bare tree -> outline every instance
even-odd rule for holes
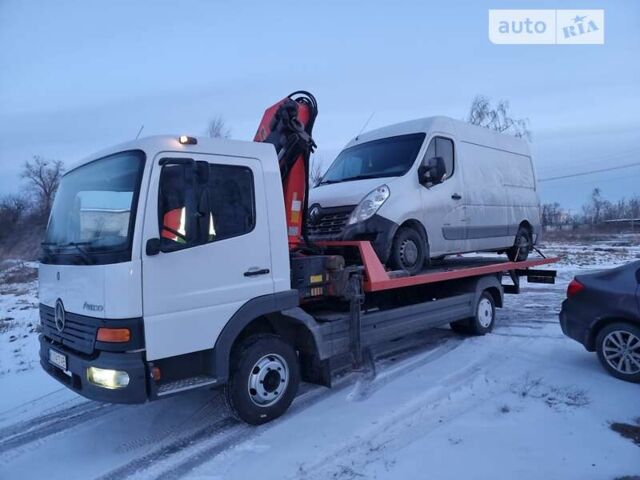
[[[26,161],[20,176],[27,181],[30,196],[31,194],[37,203],[35,206],[37,211],[41,214],[43,218],[47,217],[49,213],[64,170],[63,162],[58,160],[49,160],[37,155],[30,161]]]
[[[15,231],[12,227],[15,227],[17,223],[21,221],[27,212],[29,207],[29,201],[24,196],[18,195],[5,195],[0,201],[0,225],[7,227],[0,230],[0,240],[6,236],[8,236]]]
[[[208,129],[208,133],[209,137],[214,138],[230,138],[231,134],[230,130],[227,126],[222,116],[216,116],[209,122]]]
[[[546,203],[541,206],[541,220],[543,226],[556,225],[561,223],[562,212],[560,208],[560,204],[557,202],[552,203]]]
[[[322,158],[315,154],[311,159],[310,164],[309,181],[313,188],[318,185],[322,178],[323,168],[323,162]]]
[[[600,188],[597,187],[592,190],[589,203],[583,206],[584,218],[594,224],[598,224],[603,220],[602,215],[604,211],[610,209],[609,202],[603,199]]]
[[[509,111],[509,102],[505,100],[499,100],[495,107],[491,105],[490,99],[482,95],[476,95],[472,101],[467,121],[472,124],[482,126],[500,132],[508,133],[518,137],[524,137],[531,141],[531,133],[529,129],[529,120],[525,118],[520,119],[516,119],[510,116]]]

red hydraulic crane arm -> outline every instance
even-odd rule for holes
[[[270,143],[275,146],[278,157],[283,187],[289,246],[291,250],[308,243],[306,239],[306,216],[308,204],[309,180],[309,159],[311,154],[316,146],[312,136],[312,130],[318,112],[316,99],[310,93],[303,91],[298,91],[289,95],[266,110],[253,141]]]

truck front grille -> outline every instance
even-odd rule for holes
[[[307,230],[309,235],[313,237],[326,237],[335,238],[340,237],[355,206],[345,206],[341,207],[336,207],[320,208],[317,214],[313,215],[313,206],[309,211],[310,214],[307,223]]]
[[[52,340],[75,351],[87,354],[91,354],[94,350],[97,330],[99,325],[100,319],[80,315],[68,312],[65,312],[65,321],[64,328],[60,332],[56,326],[54,308],[40,304],[40,315],[44,336]]]

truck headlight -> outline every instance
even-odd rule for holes
[[[127,372],[115,370],[98,368],[96,367],[89,367],[87,370],[87,377],[88,381],[98,386],[109,389],[117,389],[126,387],[129,383],[129,376]]]
[[[390,196],[390,188],[386,185],[381,185],[366,195],[363,199],[353,211],[348,221],[348,225],[350,225],[367,220],[373,216]]]

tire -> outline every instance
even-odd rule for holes
[[[493,297],[489,292],[485,290],[478,299],[475,310],[476,313],[474,317],[450,323],[450,326],[454,332],[462,334],[473,335],[484,335],[492,331],[495,323],[496,311],[495,302]]]
[[[300,381],[300,372],[298,358],[293,348],[280,337],[276,335],[261,334],[249,337],[236,347],[232,355],[230,378],[224,389],[224,394],[228,407],[234,417],[251,425],[258,425],[266,423],[282,415],[289,407],[296,395]]]
[[[390,267],[395,270],[403,270],[411,275],[415,275],[422,270],[426,259],[428,259],[428,244],[419,232],[412,228],[408,227],[400,227],[395,235],[392,246],[390,257],[388,262]]]
[[[510,261],[525,261],[528,257],[530,251],[531,251],[533,244],[531,233],[528,227],[520,226],[516,235],[513,246],[506,252]]]
[[[605,370],[613,376],[619,379],[635,383],[640,383],[640,327],[627,323],[620,322],[608,325],[601,329],[596,338],[596,348],[598,357]],[[618,348],[618,344],[623,346]]]

